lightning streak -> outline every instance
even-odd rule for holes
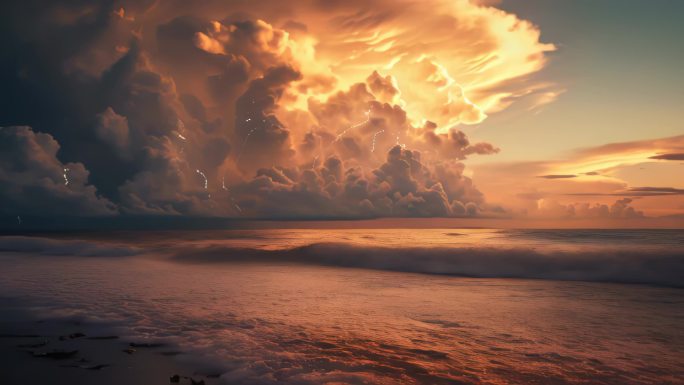
[[[222,180],[222,189],[228,192],[229,193],[229,197],[231,200],[234,206],[238,212],[242,213],[242,210],[238,204],[237,204],[232,195],[232,192],[226,187],[225,182],[225,177],[223,177]]]
[[[207,190],[208,190],[208,180],[206,176],[201,170],[197,169],[196,172],[204,178],[204,189]],[[212,195],[208,194],[209,197],[212,197],[210,196]]]
[[[238,164],[240,160],[244,149],[250,137],[259,127],[255,127],[249,131],[242,143],[240,147],[240,150],[236,158],[236,164]]]
[[[400,138],[399,140],[400,135],[401,134],[397,133],[396,138],[396,145],[402,146],[400,147],[403,149],[407,148],[406,147],[406,144],[404,144],[400,143]]]
[[[352,129],[363,125],[369,122],[371,118],[372,107],[370,107],[368,111],[364,112],[367,117],[365,121],[355,124],[349,127],[339,134],[338,134],[336,138],[333,142],[334,143],[340,140],[348,131]]]
[[[63,176],[65,182],[64,184],[66,187],[69,183],[68,172],[70,171],[69,168],[64,168],[63,171],[64,171]]]
[[[196,172],[204,178],[204,188],[205,190],[208,189],[208,180],[206,176],[201,170],[197,169]]]
[[[376,145],[376,139],[377,135],[378,135],[384,132],[384,129],[379,131],[375,133],[374,134],[372,140],[371,152],[374,152]]]

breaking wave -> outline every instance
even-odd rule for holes
[[[684,251],[675,251],[668,249],[634,249],[580,248],[568,250],[530,248],[520,247],[512,248],[484,247],[434,248],[419,247],[397,248],[353,245],[342,243],[316,243],[303,246],[280,250],[218,246],[185,249],[174,253],[174,259],[186,262],[281,262],[418,273],[450,275],[484,278],[518,278],[647,284],[675,287],[684,287]]]

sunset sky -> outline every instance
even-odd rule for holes
[[[61,216],[171,215],[265,218],[466,217],[563,220],[586,219],[642,221],[652,217],[684,218],[684,130],[681,122],[684,93],[682,1],[439,0],[261,1],[55,1],[46,7],[27,0],[0,15],[0,85],[0,197],[3,216]]]

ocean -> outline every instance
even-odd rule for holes
[[[672,384],[684,384],[684,230],[562,230],[354,228],[306,229],[292,225],[288,228],[221,230],[60,233],[0,237],[0,297],[5,303],[42,318],[70,318],[142,340],[171,343],[188,353],[184,359],[221,375],[220,380],[232,384]]]

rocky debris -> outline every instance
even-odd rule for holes
[[[137,343],[131,342],[129,345],[130,347],[135,348],[157,348],[162,347],[165,345],[161,343]]]
[[[77,333],[73,333],[66,336],[60,336],[59,339],[60,341],[64,341],[68,339],[75,339],[85,337],[86,335],[82,333],[78,332]]]
[[[119,339],[119,336],[90,336],[92,337],[88,337],[85,339],[92,340],[112,340]]]
[[[177,373],[169,378],[170,383],[179,383],[180,381],[180,377]]]
[[[192,378],[190,378],[191,384],[194,385],[205,385],[205,381],[203,380],[196,381]]]
[[[180,351],[164,351],[158,353],[164,356],[176,356],[184,353]]]
[[[124,349],[123,352],[129,354],[129,355],[135,353],[136,351],[136,349],[130,348],[126,348],[128,349]]]

